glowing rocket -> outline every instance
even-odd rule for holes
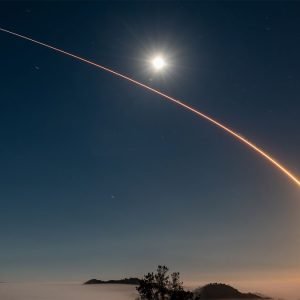
[[[101,65],[63,50],[33,39],[29,37],[1,28],[0,27],[0,31],[5,32],[18,37],[32,42],[74,58],[85,63],[89,64],[101,69],[135,84],[163,97],[164,98],[191,112],[208,121],[214,125],[222,129],[250,148],[255,151],[276,167],[278,169],[286,175],[286,176],[300,187],[300,180],[293,173],[280,163],[276,160],[269,154],[259,147],[232,129],[222,123],[187,104],[183,103],[183,102],[165,94],[162,92],[133,79],[127,76]]]

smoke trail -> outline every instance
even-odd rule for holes
[[[159,91],[129,77],[104,66],[98,64],[73,54],[52,46],[23,35],[4,29],[0,27],[0,31],[4,32],[32,42],[43,46],[66,55],[106,71],[124,79],[153,92],[178,105],[188,110],[201,117],[230,134],[241,142],[245,144],[258,153],[271,163],[277,168],[281,171],[300,187],[300,180],[290,171],[280,163],[276,160],[269,154],[230,128],[224,125],[215,119],[211,117],[180,101]]]

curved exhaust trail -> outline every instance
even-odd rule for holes
[[[61,53],[83,62],[94,66],[115,75],[128,81],[134,84],[144,88],[154,93],[159,95],[168,100],[188,110],[227,132],[241,142],[245,144],[253,150],[260,154],[263,157],[286,175],[286,176],[300,187],[300,180],[290,171],[284,166],[276,160],[269,154],[253,143],[239,134],[235,131],[213,118],[178,100],[162,92],[122,74],[104,66],[98,64],[94,62],[78,56],[63,50],[31,38],[8,30],[0,27],[0,31],[10,34],[15,36],[32,42]]]

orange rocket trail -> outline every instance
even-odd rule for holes
[[[124,79],[134,84],[144,88],[154,93],[159,95],[168,100],[188,110],[218,127],[222,129],[255,151],[267,160],[283,173],[291,180],[295,183],[300,187],[300,180],[290,171],[284,166],[272,157],[272,156],[250,141],[242,136],[232,129],[224,125],[215,119],[197,110],[191,106],[180,101],[159,91],[129,77],[106,67],[86,59],[52,46],[23,35],[4,29],[0,27],[0,31],[4,32],[32,42],[48,48],[66,55],[78,60],[94,66]]]

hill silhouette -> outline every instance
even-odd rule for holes
[[[265,297],[252,293],[243,293],[234,288],[229,285],[228,285],[221,283],[210,283],[196,290],[195,293],[197,297],[197,299],[247,299],[271,299],[266,297]]]
[[[85,282],[84,284],[123,284],[134,285],[138,285],[140,283],[140,279],[136,278],[124,278],[126,279],[114,280],[109,280],[105,281],[96,279],[91,279]]]

